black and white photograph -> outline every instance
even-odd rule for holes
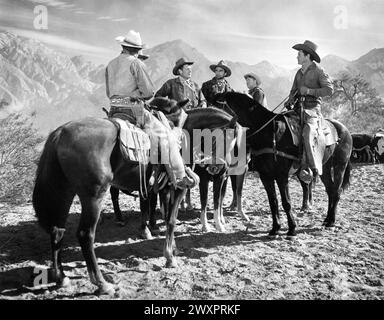
[[[0,0],[0,300],[134,300],[143,303],[138,310],[145,317],[165,316],[169,318],[210,315],[234,317],[244,314],[243,302],[266,300],[383,300],[384,293],[384,2],[377,0],[111,0]]]

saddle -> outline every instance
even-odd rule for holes
[[[309,143],[312,150],[313,155],[316,167],[320,169],[319,175],[322,175],[321,168],[323,163],[324,155],[326,151],[326,147],[328,147],[337,143],[339,138],[336,129],[332,123],[329,119],[325,119],[321,117],[320,123],[319,127],[317,124],[307,124],[312,127],[314,133],[313,138]],[[303,140],[302,135],[303,128],[301,126],[300,121],[300,117],[295,113],[293,113],[288,115],[284,115],[284,119],[291,134],[294,145],[302,149]]]
[[[131,122],[123,120],[119,118],[114,118],[114,121],[118,124],[119,128],[119,147],[124,159],[125,160],[147,164],[149,163],[150,139],[148,135],[141,129],[131,123]]]

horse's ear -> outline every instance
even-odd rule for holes
[[[235,127],[236,123],[238,119],[237,115],[235,116],[231,119],[231,120],[229,124],[229,127]]]
[[[180,101],[177,103],[178,107],[183,108],[191,101],[187,98],[187,99]]]

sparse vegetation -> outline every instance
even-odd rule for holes
[[[0,120],[0,201],[5,202],[18,203],[28,201],[31,196],[35,174],[36,164],[39,154],[37,148],[43,139],[33,127],[31,122],[25,117],[19,114],[11,114],[6,118]]]
[[[343,72],[334,82],[335,92],[333,96],[324,100],[322,109],[325,117],[340,120],[353,133],[360,133],[373,134],[377,132],[379,128],[382,128],[384,124],[384,102],[375,89],[360,75],[354,75],[351,73]]]

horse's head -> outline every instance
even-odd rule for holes
[[[150,103],[150,107],[151,109],[163,112],[170,122],[171,121],[176,126],[178,126],[181,119],[180,115],[181,115],[182,111],[187,104],[189,103],[189,99],[184,100],[177,102],[176,100],[170,99],[163,97],[155,97]]]

